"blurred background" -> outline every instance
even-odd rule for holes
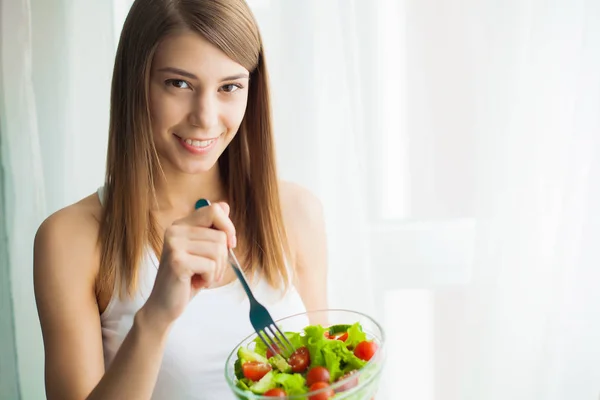
[[[262,30],[272,84],[279,169],[283,178],[306,186],[320,196],[326,211],[329,245],[331,306],[361,310],[376,317],[387,331],[389,358],[379,400],[568,400],[599,399],[600,391],[600,160],[600,0],[249,0]],[[103,184],[107,138],[110,84],[116,45],[131,0],[0,0],[0,155],[0,399],[45,399],[43,383],[43,348],[32,288],[32,243],[37,227],[49,214],[88,195]]]

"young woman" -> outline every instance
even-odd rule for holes
[[[324,225],[319,202],[307,190],[277,180],[271,124],[267,72],[260,34],[248,6],[241,0],[137,0],[132,6],[120,37],[113,77],[106,180],[104,186],[90,196],[51,215],[40,227],[34,243],[35,290],[45,347],[47,399],[110,399],[232,399],[223,374],[226,357],[237,343],[252,331],[248,316],[248,300],[227,261],[227,249],[232,246],[253,283],[254,292],[276,318],[307,310],[326,308],[326,255]],[[213,205],[194,210],[197,200],[208,199]]]

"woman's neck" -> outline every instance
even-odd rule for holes
[[[158,173],[155,182],[155,186],[159,212],[163,212],[174,213],[184,215],[191,213],[194,209],[195,203],[202,198],[214,202],[227,200],[225,186],[221,179],[217,163],[211,170],[201,174],[189,174],[175,173],[170,171],[164,170],[164,174]]]

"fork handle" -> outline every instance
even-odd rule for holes
[[[236,257],[231,248],[229,248],[229,261],[232,267],[243,287],[249,299],[251,304],[256,304],[257,302],[249,286],[242,270],[239,262]],[[211,205],[210,201],[206,199],[199,199],[194,206],[196,210],[203,207]]]
[[[258,303],[254,296],[250,288],[243,272],[240,266],[239,262],[232,249],[230,247],[229,252],[229,260],[232,267],[243,287],[249,299],[251,304]]]

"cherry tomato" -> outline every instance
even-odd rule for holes
[[[329,383],[330,378],[330,374],[327,368],[321,366],[317,366],[310,369],[306,377],[306,383],[309,387],[315,383],[320,382],[324,382]]]
[[[292,354],[288,361],[291,367],[293,372],[298,373],[302,373],[307,369],[310,364],[310,353],[306,347],[300,347]]]
[[[268,373],[272,368],[270,364],[254,361],[252,362],[247,362],[242,365],[243,375],[247,378],[253,381],[258,381]]]
[[[332,336],[327,330],[324,334],[324,335],[327,339],[334,340],[334,339],[337,340],[346,341],[348,337],[348,333],[346,332],[342,334],[334,335]]]
[[[369,341],[364,341],[359,343],[356,347],[354,351],[354,355],[359,358],[365,361],[369,361],[373,356],[377,350],[378,346],[375,342]]]
[[[266,358],[268,359],[274,356],[274,355],[271,350],[267,348],[266,354]],[[277,354],[281,353],[280,352],[279,348],[275,345],[273,343],[273,347]]]
[[[329,384],[325,382],[317,382],[310,386],[309,391],[310,392],[311,392],[327,388],[330,390],[325,390],[322,392],[309,396],[309,400],[327,400],[334,396],[335,392],[330,388],[329,388]]]
[[[287,395],[285,391],[283,389],[279,388],[275,388],[268,391],[263,395],[266,397],[286,397]]]
[[[347,373],[338,379],[338,382],[346,380],[348,381],[346,383],[345,381],[342,385],[335,389],[337,393],[347,391],[353,388],[358,385],[358,375],[356,375],[356,371],[350,371],[352,372]],[[355,375],[352,379],[351,377],[354,375]]]

